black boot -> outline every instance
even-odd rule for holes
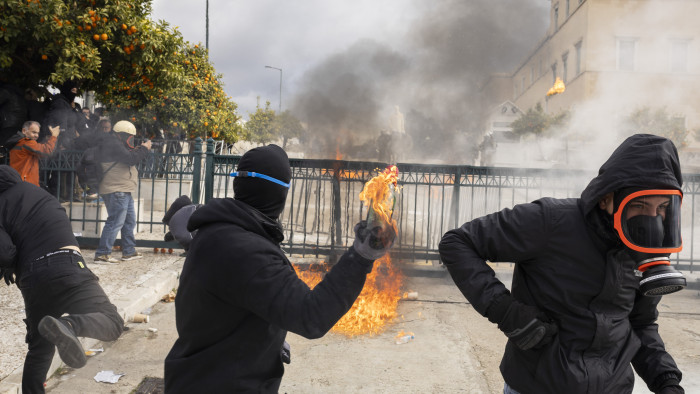
[[[60,357],[64,363],[73,368],[80,368],[84,366],[87,360],[82,345],[75,334],[74,330],[70,327],[69,323],[62,321],[51,316],[46,316],[39,321],[38,329],[40,334],[57,347]]]

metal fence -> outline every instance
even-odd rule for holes
[[[395,215],[399,228],[399,236],[392,252],[397,257],[405,260],[438,261],[438,243],[445,232],[477,217],[542,197],[578,197],[595,172],[535,169],[434,165],[399,163],[399,191]],[[291,253],[334,259],[352,243],[354,225],[368,214],[358,197],[364,183],[386,167],[387,163],[332,160],[290,159],[292,180],[285,208],[280,218],[285,232],[284,249]],[[198,139],[180,153],[169,153],[163,149],[157,150],[139,165],[139,188],[136,196],[138,246],[176,248],[177,244],[162,242],[162,236],[167,230],[161,219],[169,206],[179,195],[190,195],[193,201],[203,203],[212,198],[233,197],[231,172],[235,171],[241,157],[220,154],[213,139],[205,142]],[[79,190],[73,173],[81,153],[65,151],[42,160],[41,180],[48,185],[59,185],[51,191],[61,198],[82,246],[97,244],[101,225],[106,221],[106,211],[100,201],[88,201],[67,191]],[[700,212],[700,174],[685,174],[683,216],[684,250],[673,256],[678,269],[695,270],[700,239],[696,227]]]

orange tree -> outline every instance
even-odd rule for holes
[[[142,129],[153,129],[160,127],[183,128],[192,134],[225,138],[234,142],[240,130],[237,125],[236,106],[222,92],[220,79],[209,62],[205,51],[184,41],[180,33],[163,21],[155,22],[150,19],[151,0],[0,0],[0,79],[16,84],[21,88],[34,88],[44,95],[49,94],[45,87],[52,85],[56,86],[69,79],[81,81],[81,89],[94,91],[97,99],[118,119],[129,118],[136,121]]]
[[[123,93],[109,100],[113,103],[111,111],[120,118],[128,118],[137,124],[141,129],[153,131],[160,129],[170,130],[176,134],[186,133],[189,138],[196,137],[222,139],[231,143],[236,142],[243,132],[236,114],[237,107],[223,91],[222,76],[216,73],[208,58],[206,50],[197,45],[191,45],[173,53],[170,60],[185,77],[180,82],[141,103],[133,101],[133,97],[138,97],[140,92],[136,91],[140,85],[125,86],[125,91],[131,93],[127,95]]]
[[[184,76],[177,66],[170,62],[171,54],[183,45],[182,35],[168,28],[165,22],[156,23],[147,18],[151,11],[150,1],[144,0],[126,1],[86,0],[0,0],[0,12],[3,16],[0,22],[0,70],[3,78],[22,87],[42,87],[72,79],[81,81],[83,89],[93,90],[105,97],[128,86],[139,86],[141,94],[133,98],[134,102],[153,96],[182,80]]]

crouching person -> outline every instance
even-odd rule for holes
[[[98,278],[89,270],[82,256],[65,211],[56,198],[36,185],[22,181],[18,172],[6,165],[0,165],[0,225],[0,273],[7,284],[16,283],[22,293],[25,305],[28,350],[23,367],[22,393],[43,393],[45,381],[56,347],[63,362],[74,369],[86,365],[86,357],[78,337],[88,337],[106,341],[114,341],[120,336],[124,323],[115,306],[111,303],[98,282]]]
[[[235,198],[214,199],[195,211],[189,219],[188,229],[198,231],[192,241],[182,272],[175,304],[178,338],[165,360],[165,389],[166,393],[219,392],[277,392],[284,372],[283,362],[289,362],[289,349],[285,342],[287,330],[311,339],[322,337],[350,308],[362,289],[375,260],[383,256],[392,245],[396,234],[383,232],[378,228],[368,229],[365,222],[357,224],[355,242],[313,291],[298,277],[279,245],[284,238],[278,218],[284,207],[291,178],[291,171],[286,153],[275,144],[250,150],[241,158],[233,184]]]

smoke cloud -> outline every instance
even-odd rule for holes
[[[412,160],[469,163],[481,138],[476,116],[482,111],[479,88],[492,73],[513,71],[544,36],[549,16],[549,1],[510,0],[494,2],[489,0],[425,2],[416,0],[411,6],[421,8],[420,16],[407,27],[403,39],[391,44],[367,39],[356,43],[342,52],[331,56],[306,73],[291,104],[292,112],[308,125],[309,134],[304,139],[308,157],[336,157],[337,150],[347,159]],[[406,137],[384,139],[395,146],[395,154],[383,158],[376,142],[388,128],[389,118],[396,105],[405,116]]]

